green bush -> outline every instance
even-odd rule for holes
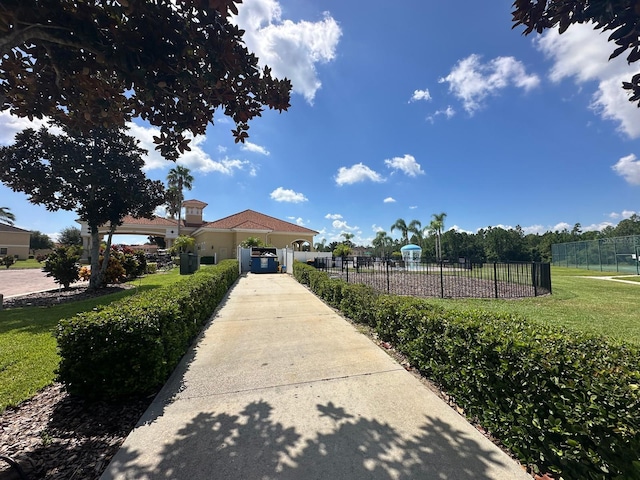
[[[15,261],[13,256],[9,255],[6,256],[0,259],[0,263],[6,267],[8,269],[13,265]]]
[[[324,280],[317,278],[318,273],[311,267],[297,263],[294,268],[296,278],[305,280],[324,299],[334,289],[326,283],[334,283],[341,293],[340,309],[352,319],[373,326],[380,338],[393,344],[424,375],[440,385],[464,410],[468,417],[476,420],[515,454],[522,463],[541,473],[553,473],[558,478],[612,479],[640,479],[640,351],[635,347],[615,344],[605,338],[580,334],[520,318],[481,311],[462,311],[433,305],[424,299],[383,295],[377,296],[365,286],[346,285],[325,275]]]
[[[58,347],[61,358],[58,374],[69,392],[90,399],[114,400],[145,395],[151,393],[164,383],[201,329],[238,276],[238,265],[236,261],[225,261],[214,267],[202,270],[170,286],[133,296],[94,311],[83,313],[69,319],[61,320],[57,328]]]
[[[147,263],[146,264],[146,268],[145,273],[148,274],[153,274],[157,272],[157,263],[155,262],[149,262]]]
[[[46,277],[53,277],[55,281],[66,289],[70,288],[70,284],[79,281],[79,276],[80,266],[78,263],[80,256],[77,247],[59,247],[49,254],[45,260],[43,271],[47,273]]]

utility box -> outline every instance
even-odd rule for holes
[[[181,253],[180,256],[180,274],[182,275],[191,274],[197,271],[199,267],[199,262],[197,254],[191,253]]]
[[[252,247],[251,252],[251,273],[277,273],[278,269],[278,259],[276,249],[272,247]]]

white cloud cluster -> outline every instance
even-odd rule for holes
[[[248,141],[245,141],[241,148],[244,151],[250,151],[248,152],[258,153],[262,155],[269,156],[270,152],[264,147],[253,143]]]
[[[617,163],[612,166],[612,168],[616,173],[624,178],[630,185],[640,185],[640,161],[633,153],[619,159]]]
[[[456,111],[450,106],[448,106],[444,109],[436,110],[433,114],[427,117],[427,120],[431,122],[432,123],[434,123],[436,118],[439,116],[443,116],[447,119],[449,119],[453,117],[456,113]]]
[[[343,218],[341,214],[333,214],[327,213],[324,218],[327,219],[336,220],[341,219]]]
[[[352,184],[362,182],[367,180],[379,183],[386,181],[381,175],[362,163],[358,163],[350,167],[340,167],[335,178],[337,185],[341,186],[347,184]]]
[[[203,150],[202,145],[207,138],[204,136],[197,136],[194,138],[187,133],[186,136],[191,139],[190,148],[192,149],[181,154],[177,162],[180,165],[185,166],[194,171],[205,173],[215,172],[230,176],[237,171],[248,171],[249,175],[256,176],[256,167],[246,160],[235,159],[227,157],[220,160],[213,160],[208,153]],[[140,146],[148,151],[148,154],[144,156],[145,163],[144,170],[149,171],[149,170],[169,168],[172,164],[162,157],[155,147],[153,140],[153,136],[159,136],[159,128],[142,126],[130,121],[127,125],[129,128],[129,134],[140,141]]]
[[[613,219],[617,219],[621,218],[624,219],[629,218],[633,215],[638,213],[638,212],[631,210],[624,210],[620,213],[616,212],[611,212],[608,216]]]
[[[6,145],[13,144],[16,134],[28,128],[39,130],[43,125],[47,125],[47,120],[42,120],[35,118],[31,121],[27,118],[13,116],[7,111],[2,111],[0,114],[0,145]],[[56,131],[51,133],[60,133],[60,130],[56,127]]]
[[[593,96],[591,106],[602,118],[612,120],[619,124],[619,129],[631,138],[640,138],[640,111],[635,104],[628,101],[627,91],[622,89],[622,81],[628,81],[637,71],[637,65],[628,65],[625,53],[610,61],[608,59],[616,45],[608,41],[608,33],[602,33],[593,29],[593,24],[589,24],[576,24],[560,35],[556,29],[548,31],[536,40],[536,45],[545,56],[553,61],[549,76],[553,82],[559,82],[566,78],[572,78],[577,85],[582,85],[588,82],[597,82],[597,89]]]
[[[415,157],[409,154],[406,154],[402,157],[395,157],[391,159],[386,159],[384,162],[387,167],[395,170],[399,170],[403,172],[407,175],[413,177],[425,173],[421,168],[420,164],[416,162]]]
[[[288,77],[292,82],[294,92],[302,94],[309,103],[313,102],[316,92],[321,86],[316,69],[316,64],[329,62],[335,58],[337,46],[342,33],[341,28],[329,13],[325,13],[323,19],[316,22],[283,20],[280,5],[276,0],[245,0],[238,8],[239,12],[235,19],[239,27],[246,31],[243,38],[249,50],[256,54],[261,64],[271,67],[274,75],[278,78]]]
[[[534,74],[527,74],[524,65],[513,57],[497,57],[485,63],[481,62],[481,56],[474,54],[458,62],[447,76],[439,79],[439,83],[449,83],[449,92],[462,101],[464,109],[470,114],[474,114],[477,110],[481,109],[487,97],[498,94],[500,90],[513,86],[529,91],[539,85],[540,79]]]
[[[426,90],[415,90],[409,102],[424,101],[428,101],[432,99],[432,98],[428,89],[424,89]]]
[[[383,203],[394,203],[397,201],[392,197],[386,197],[383,201]]]
[[[283,187],[279,187],[270,193],[270,198],[278,202],[296,203],[300,203],[308,201],[307,197],[303,194],[290,189],[284,189]]]

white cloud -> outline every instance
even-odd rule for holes
[[[231,176],[237,171],[248,170],[250,175],[256,176],[256,167],[246,160],[235,159],[227,157],[220,160],[213,160],[210,155],[203,150],[202,145],[206,141],[206,136],[199,136],[193,137],[187,131],[184,136],[191,138],[190,151],[186,151],[180,155],[176,163],[185,166],[194,171],[202,173],[215,172]],[[155,147],[156,146],[153,142],[153,136],[159,136],[159,129],[155,127],[142,126],[132,122],[126,123],[129,128],[129,134],[140,141],[140,146],[148,151],[148,154],[144,156],[145,163],[144,170],[162,169],[171,167],[173,164],[162,157]]]
[[[411,210],[414,210],[418,208],[418,206],[409,206],[410,211]]]
[[[409,99],[409,103],[424,100],[424,101],[428,101],[432,99],[432,98],[428,89],[424,89],[426,90],[415,90],[410,100]]]
[[[383,203],[394,203],[397,201],[392,197],[388,197],[383,200]]]
[[[299,203],[309,201],[302,193],[298,193],[294,191],[289,189],[284,189],[283,187],[279,187],[270,193],[270,198],[278,202]]]
[[[28,128],[39,130],[42,126],[47,125],[47,120],[42,120],[35,118],[32,122],[27,118],[19,117],[12,115],[7,111],[2,111],[0,114],[0,145],[6,145],[13,144],[16,134]],[[55,131],[51,132],[58,134],[62,132],[59,128],[55,127]],[[52,131],[51,126],[48,131]]]
[[[371,228],[373,229],[371,230],[377,233],[378,232],[384,231],[386,230],[382,227],[375,224],[373,224]]]
[[[463,102],[464,108],[470,115],[482,108],[485,100],[489,96],[496,95],[502,90],[510,86],[514,86],[528,91],[538,86],[540,79],[534,74],[530,75],[526,73],[524,65],[513,57],[497,57],[485,63],[481,63],[481,56],[473,54],[468,57],[460,60],[446,77],[440,79],[439,83],[449,83],[449,92]]]
[[[449,119],[455,116],[456,112],[451,106],[447,106],[447,108],[435,111],[433,114],[427,117],[427,120],[433,123],[438,116],[443,116],[447,118],[445,119]]]
[[[395,170],[399,170],[403,172],[407,175],[413,177],[425,173],[421,168],[420,164],[416,162],[415,158],[411,154],[406,154],[402,157],[395,157],[391,159],[386,159],[384,162],[387,167]]]
[[[574,226],[565,222],[561,222],[550,228],[550,231],[561,231],[565,230],[565,229],[570,231],[573,227]]]
[[[633,153],[624,157],[620,158],[618,162],[611,167],[617,174],[621,176],[631,185],[640,185],[640,161]]]
[[[336,182],[339,186],[346,184],[352,184],[369,180],[378,183],[384,182],[384,179],[381,175],[362,163],[358,163],[350,167],[340,167],[335,178]]]
[[[464,233],[471,234],[476,233],[474,232],[468,231],[463,229],[457,225],[454,225],[448,230],[452,230],[460,233]],[[427,228],[426,230],[428,230]]]
[[[346,231],[350,232],[359,230],[359,226],[349,226],[347,222],[348,221],[340,220],[335,220],[332,222],[332,226],[335,230]]]
[[[340,214],[326,214],[324,218],[327,219],[336,220],[341,219],[344,217]]]
[[[298,225],[301,226],[305,226],[305,221],[301,218],[303,217],[297,217],[291,216],[286,218],[294,222]]]
[[[249,50],[256,54],[261,64],[271,67],[274,75],[278,78],[288,77],[292,82],[294,92],[302,94],[309,103],[313,103],[316,92],[321,86],[315,65],[330,62],[335,58],[337,46],[342,33],[341,29],[337,22],[326,11],[323,19],[316,22],[283,20],[280,5],[276,0],[246,0],[238,6],[239,14],[233,18],[242,29],[246,30],[243,39]]]
[[[613,227],[615,225],[610,222],[605,222],[607,221],[597,224],[593,224],[585,226],[584,225],[581,227],[583,232],[590,231],[601,231],[605,228],[609,226]]]
[[[634,103],[628,101],[627,91],[622,88],[622,81],[628,81],[637,71],[637,66],[628,65],[625,53],[610,61],[608,59],[616,45],[607,40],[609,34],[593,30],[593,24],[576,24],[560,35],[556,29],[549,30],[535,41],[536,46],[545,56],[553,61],[549,76],[552,81],[559,82],[566,78],[572,78],[578,86],[590,82],[597,82],[597,89],[592,98],[591,106],[602,118],[612,120],[619,124],[619,130],[631,138],[640,138],[640,111]]]
[[[270,156],[270,152],[263,147],[248,141],[245,141],[241,148],[244,151],[248,151],[261,154],[266,156]]]

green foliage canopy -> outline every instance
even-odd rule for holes
[[[5,0],[0,12],[0,109],[21,117],[49,117],[76,130],[87,132],[98,128],[121,128],[135,116],[160,128],[160,135],[153,139],[164,158],[176,160],[179,153],[189,149],[189,140],[184,133],[203,134],[218,108],[234,120],[236,127],[232,132],[236,142],[245,142],[250,119],[261,115],[264,106],[281,111],[289,108],[291,82],[272,78],[270,67],[258,68],[258,58],[246,49],[242,40],[243,31],[229,21],[229,14],[237,14],[237,0],[159,0],[153,1],[31,0]]]

